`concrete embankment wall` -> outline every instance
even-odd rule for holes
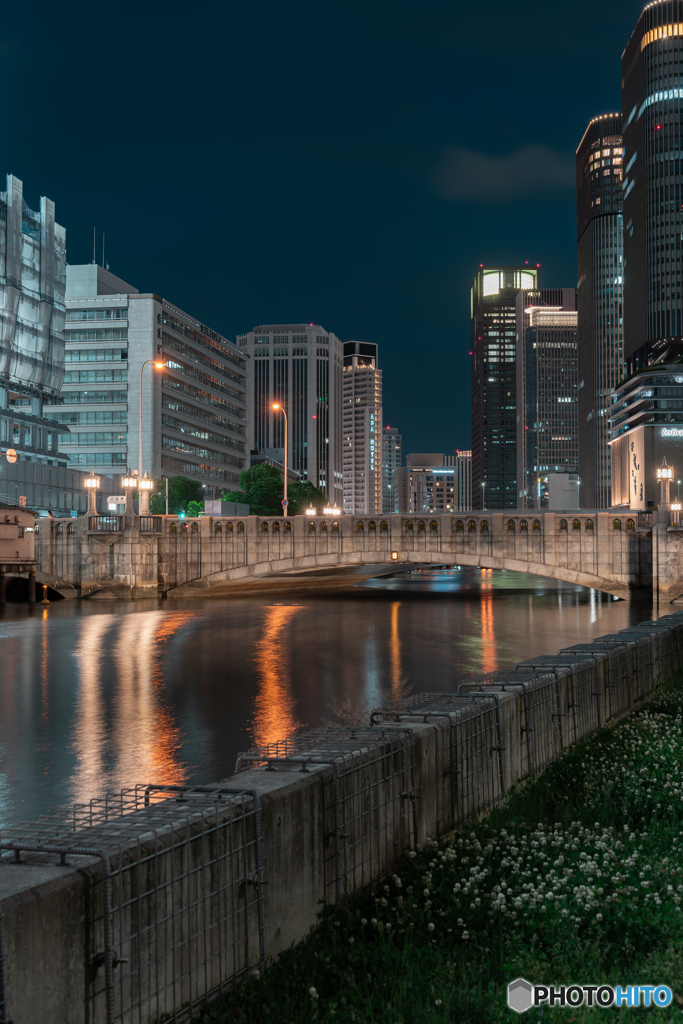
[[[381,708],[364,728],[315,729],[240,757],[237,774],[205,790],[140,787],[76,808],[71,820],[44,822],[0,833],[0,1018],[19,1024],[65,1020],[72,1024],[112,1024],[154,1020],[166,1012],[183,1021],[203,1002],[305,935],[315,922],[322,898],[335,903],[392,870],[412,846],[492,807],[518,780],[541,770],[567,748],[628,711],[650,693],[655,684],[683,667],[683,613],[677,613],[544,657],[530,659],[512,671],[468,681],[452,693],[413,695],[398,708]]]

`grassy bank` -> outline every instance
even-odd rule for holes
[[[264,971],[209,1007],[196,1021],[208,1024],[267,1024],[271,1022],[361,1022],[365,1024],[428,1024],[445,1021],[492,1022],[512,1018],[505,1002],[506,983],[520,975],[537,984],[664,983],[675,989],[674,1003],[667,1009],[618,1011],[636,1015],[655,1012],[658,1020],[683,1020],[683,685],[681,679],[665,689],[643,709],[573,749],[486,818],[444,841],[427,843],[372,892],[361,893],[346,908],[324,908],[317,930]],[[593,1020],[596,1009],[533,1009],[526,1017],[573,1021]]]

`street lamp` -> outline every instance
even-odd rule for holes
[[[155,482],[149,476],[146,470],[143,476],[138,482],[140,500],[139,507],[139,515],[149,515],[149,508],[150,494]]]
[[[485,489],[486,483],[482,481],[481,487],[482,485],[482,500],[483,510],[486,510],[485,503]]]
[[[97,515],[96,498],[98,488],[99,489],[101,481],[99,476],[93,473],[87,477],[84,482],[86,488],[88,492],[88,507],[87,514],[92,515]]]
[[[132,495],[133,491],[138,485],[138,478],[130,473],[128,473],[121,478],[122,487],[124,488],[125,496],[125,512],[132,512]]]
[[[323,509],[323,513],[326,515],[338,516],[341,515],[341,509],[335,506],[328,505]]]
[[[674,475],[674,468],[668,465],[665,456],[662,465],[657,470],[657,478],[660,483],[660,508],[665,509],[669,509],[669,487]]]
[[[143,372],[146,365],[153,364],[155,369],[164,369],[164,363],[159,359],[148,359],[142,363],[140,374],[139,414],[139,454],[138,475],[142,477],[143,467],[142,469],[143,449],[143,445],[142,441],[143,433],[143,395],[142,391],[143,383]]]
[[[317,511],[316,508],[311,505],[305,509],[305,514],[309,516],[313,516],[317,515]]]
[[[287,483],[287,479],[288,465],[287,461],[288,441],[288,427],[287,416],[284,407],[278,403],[273,403],[272,408],[276,411],[282,411],[285,421],[284,466],[284,495],[282,503],[283,509],[283,514],[286,518],[288,514]]]
[[[577,508],[580,509],[580,479],[577,478]]]
[[[678,491],[677,500],[680,501],[680,490],[681,480],[678,480],[677,483]]]

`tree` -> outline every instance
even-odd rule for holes
[[[198,482],[182,476],[170,477],[168,482],[169,498],[169,514],[176,514],[187,511],[190,501],[203,502],[203,492],[202,485]],[[166,510],[165,497],[165,484],[162,493],[152,495],[150,503],[151,513],[157,515],[164,514]]]
[[[320,513],[327,502],[324,492],[318,488],[310,481],[298,481],[288,485],[289,515],[300,515],[305,514],[305,510],[309,505],[313,505]]]
[[[198,517],[204,513],[204,502],[190,501],[187,508],[187,517]]]
[[[242,471],[239,480],[242,492],[233,491],[221,494],[223,500],[248,504],[252,515],[271,516],[283,515],[282,502],[284,490],[280,472],[276,467],[264,462]]]

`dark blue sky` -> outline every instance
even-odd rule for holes
[[[470,445],[469,287],[478,263],[540,262],[544,286],[572,286],[576,278],[574,153],[590,117],[620,108],[620,56],[643,6],[641,2],[463,3],[434,0],[350,0],[279,3],[43,3],[10,5],[3,14],[3,169],[22,178],[30,206],[44,193],[56,201],[58,221],[66,226],[69,263],[92,259],[92,229],[106,232],[106,258],[113,271],[142,290],[160,294],[232,338],[259,323],[314,321],[343,338],[378,342],[384,377],[384,422],[401,428],[405,451],[450,451]]]

